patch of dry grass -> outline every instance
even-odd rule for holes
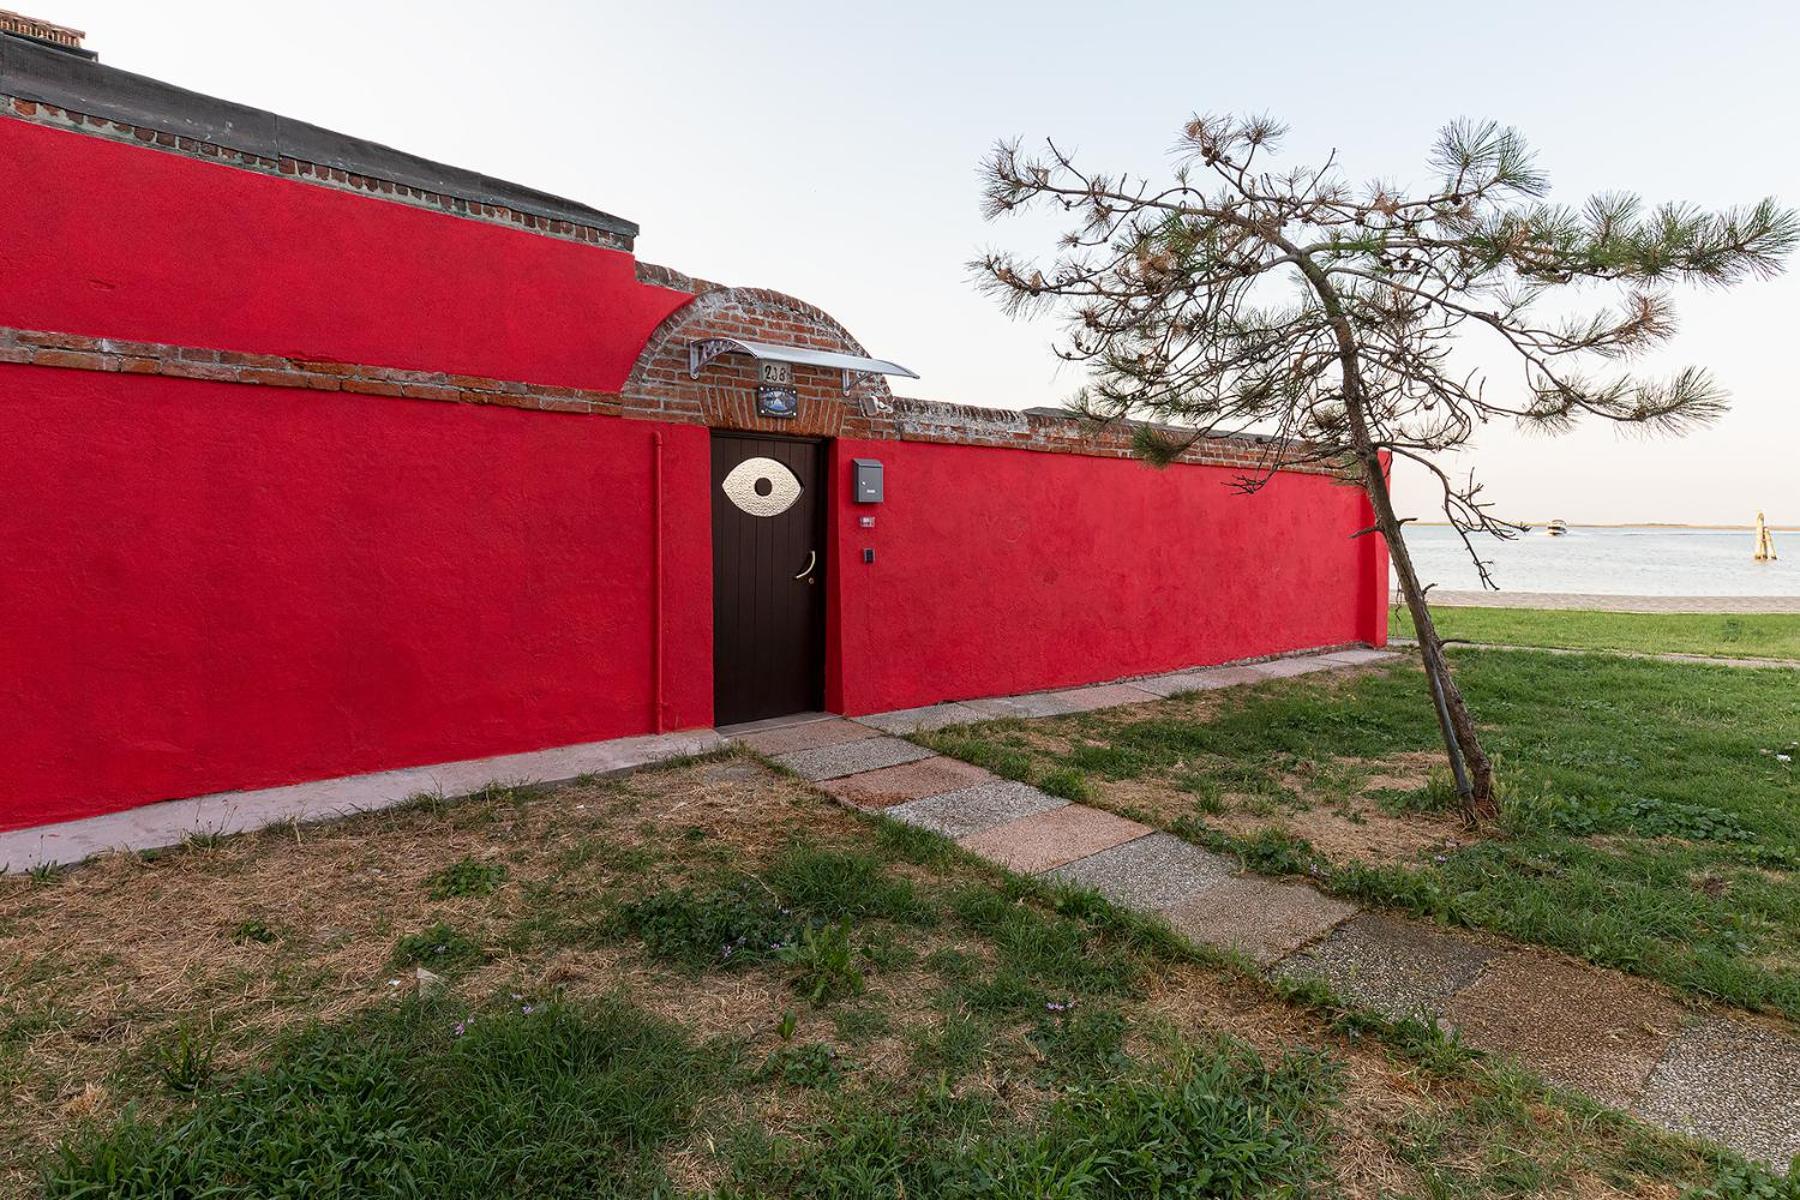
[[[937,923],[858,922],[866,990],[829,1008],[810,1008],[796,996],[780,963],[702,972],[652,960],[638,943],[608,931],[607,916],[619,901],[737,873],[760,879],[795,840],[867,853],[872,827],[804,784],[742,758],[721,757],[609,784],[493,794],[452,805],[423,805],[151,856],[113,855],[43,882],[0,877],[0,1193],[31,1194],[39,1159],[72,1130],[115,1120],[128,1103],[151,1116],[191,1103],[158,1083],[154,1051],[185,1031],[213,1045],[222,1078],[262,1060],[282,1032],[392,1004],[418,984],[392,961],[397,938],[443,923],[481,947],[483,960],[448,981],[458,996],[616,996],[735,1052],[748,1071],[743,1084],[710,1098],[692,1135],[667,1151],[664,1165],[677,1186],[704,1192],[730,1174],[730,1131],[747,1123],[804,1140],[836,1094],[761,1077],[754,1069],[780,1047],[823,1042],[848,1066],[846,1089],[873,1104],[922,1084],[918,1051],[955,1024],[974,1049],[944,1085],[989,1105],[998,1123],[1034,1121],[1059,1094],[1032,1031],[1042,1013],[971,1010],[958,980],[992,978],[1003,966],[994,943],[941,907],[953,889],[995,886],[987,868],[953,860],[930,867],[893,860],[885,871],[913,881],[942,911]],[[1326,1049],[1344,1063],[1343,1102],[1333,1121],[1333,1167],[1347,1197],[1417,1189],[1407,1142],[1419,1120],[1454,1118],[1477,1156],[1502,1139],[1534,1154],[1610,1162],[1624,1134],[1576,1127],[1540,1098],[1525,1102],[1547,1114],[1540,1133],[1477,1118],[1494,1089],[1478,1075],[1439,1074],[1277,996],[1259,981],[1178,958],[1143,955],[1137,985],[1083,1002],[1115,1007],[1130,1023],[1129,1050],[1152,1062],[1177,1039],[1227,1032],[1274,1056],[1297,1044]],[[508,869],[493,895],[432,899],[430,876],[463,858]],[[1592,1172],[1574,1171],[1544,1194],[1591,1195]]]

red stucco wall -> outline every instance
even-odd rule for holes
[[[0,363],[0,542],[8,564],[0,598],[0,828],[14,828],[166,799],[706,725],[712,721],[709,434],[699,426]],[[1230,471],[1003,449],[849,440],[834,445],[827,701],[851,713],[1080,683],[1385,635],[1386,556],[1377,542],[1347,536],[1369,521],[1361,494],[1316,477],[1283,477],[1254,499],[1229,490]],[[616,390],[655,324],[690,297],[637,283],[631,255],[0,118],[0,179],[24,179],[0,228],[0,326]],[[655,712],[655,446],[661,434],[663,712]],[[849,502],[849,457],[887,463],[888,503],[866,508]]]
[[[0,594],[1,829],[164,799],[640,734],[653,730],[651,479],[654,423],[168,379],[0,365],[0,451],[8,498],[0,513],[8,576]],[[671,426],[664,433],[667,728],[710,725],[711,604],[706,430]]]
[[[0,117],[0,181],[8,181],[6,218],[0,231],[0,325],[294,357],[305,357],[617,391],[653,327],[691,296],[638,283],[632,255],[63,130]]]
[[[1136,461],[921,443],[840,441],[835,448],[835,624],[839,641],[829,684],[830,701],[851,714],[1084,683],[1336,643],[1385,640],[1385,555],[1378,544],[1348,536],[1369,522],[1364,494],[1319,476],[1281,476],[1253,497],[1231,490],[1232,470],[1195,465],[1157,470]],[[887,500],[879,505],[857,505],[851,499],[849,459],[857,455],[884,461]],[[861,562],[864,547],[877,551],[873,565]],[[860,528],[861,516],[874,516],[875,529]]]

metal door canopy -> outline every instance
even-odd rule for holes
[[[891,361],[805,347],[780,345],[732,338],[712,338],[692,341],[689,345],[690,378],[697,378],[701,370],[714,359],[725,353],[743,353],[762,361],[773,361],[841,370],[843,374],[843,391],[848,392],[853,385],[855,375],[879,374],[918,378],[916,373]]]

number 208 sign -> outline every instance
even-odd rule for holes
[[[791,418],[797,414],[798,398],[794,386],[793,368],[791,364],[783,362],[764,361],[759,363],[759,385],[757,391],[757,411],[760,417]]]

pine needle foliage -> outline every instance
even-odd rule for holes
[[[1285,128],[1269,116],[1194,115],[1178,134],[1167,179],[1090,172],[1053,140],[1029,154],[1017,140],[998,143],[983,163],[985,213],[991,218],[1042,208],[1067,217],[1067,230],[1044,262],[994,250],[972,264],[980,283],[1013,315],[1051,314],[1062,322],[1056,353],[1090,373],[1071,410],[1097,422],[1136,420],[1135,447],[1148,461],[1167,464],[1209,437],[1261,434],[1260,462],[1237,481],[1252,493],[1284,467],[1328,465],[1369,493],[1376,532],[1386,539],[1419,639],[1465,815],[1471,822],[1495,812],[1491,767],[1444,657],[1388,491],[1391,462],[1412,462],[1435,480],[1445,518],[1458,530],[1486,585],[1493,584],[1476,536],[1515,537],[1522,527],[1496,515],[1473,475],[1454,475],[1444,460],[1495,420],[1558,433],[1589,417],[1658,433],[1682,433],[1723,415],[1728,397],[1705,370],[1692,366],[1658,377],[1636,368],[1677,331],[1671,289],[1686,285],[1725,287],[1778,274],[1800,236],[1800,217],[1772,199],[1715,212],[1676,202],[1650,207],[1629,193],[1603,193],[1573,207],[1548,200],[1549,183],[1519,132],[1491,121],[1457,120],[1443,127],[1428,154],[1432,185],[1411,193],[1381,180],[1353,185],[1333,155],[1320,165],[1276,165]],[[1499,347],[1518,374],[1495,381],[1456,352],[1482,338]]]

